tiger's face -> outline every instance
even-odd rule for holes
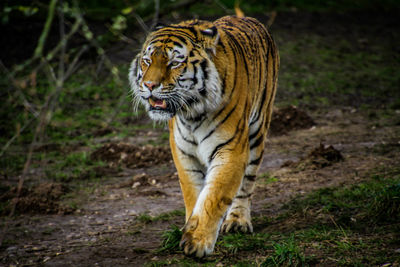
[[[163,121],[168,120],[177,114],[190,118],[194,118],[208,110],[215,109],[220,103],[220,81],[218,73],[212,59],[215,55],[215,47],[209,47],[211,42],[215,46],[218,40],[216,29],[205,30],[197,25],[176,28],[172,25],[158,30],[150,34],[145,43],[142,50],[136,57],[131,65],[129,77],[131,86],[135,100],[143,104],[153,120]]]

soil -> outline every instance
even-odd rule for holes
[[[66,214],[71,213],[73,209],[63,205],[60,201],[61,197],[66,194],[70,190],[65,185],[58,183],[43,183],[31,188],[22,188],[19,199],[17,196],[17,188],[15,187],[1,196],[0,198],[0,202],[7,202],[11,203],[16,202],[15,212],[21,214]],[[3,210],[3,215],[9,214],[11,205],[9,205],[8,208]]]
[[[160,146],[156,147],[151,145],[139,146],[131,144],[125,143],[110,143],[104,145],[95,151],[91,154],[91,158],[95,160],[102,160],[107,162],[110,167],[121,165],[132,168],[145,167],[152,166],[163,163],[172,161],[172,157],[169,148]]]
[[[180,212],[184,207],[176,171],[167,145],[140,145],[152,140],[152,136],[131,136],[128,143],[124,138],[119,139],[102,137],[105,144],[91,152],[91,159],[104,161],[108,166],[98,168],[98,176],[104,175],[109,177],[79,191],[78,195],[68,196],[71,189],[62,184],[45,182],[23,189],[17,205],[16,216],[12,218],[2,217],[2,224],[10,224],[0,251],[0,266],[140,266],[162,259],[168,259],[169,255],[157,254],[164,232],[173,224],[183,227],[184,217]],[[271,126],[271,134],[266,143],[265,155],[261,166],[253,199],[252,217],[278,217],[284,204],[296,196],[303,195],[320,188],[351,185],[362,181],[373,169],[400,165],[400,126],[382,117],[370,118],[367,113],[348,106],[340,106],[326,110],[300,110],[295,107],[276,109]],[[280,225],[268,225],[254,220],[255,232],[279,230],[286,231],[298,227],[299,221],[290,221]],[[298,22],[288,25],[285,19],[273,27],[291,27],[302,32],[309,30],[309,26]],[[16,188],[1,196],[1,202],[14,200]],[[92,134],[98,137],[117,129],[106,129]],[[56,150],[61,148],[48,145],[37,149]],[[264,174],[274,177],[276,182],[265,181]],[[73,148],[77,151],[90,149],[82,145]],[[39,166],[31,174],[41,173]],[[174,258],[183,258],[183,254],[174,254]],[[316,257],[323,264],[325,259]],[[333,31],[333,27],[327,27],[328,31]],[[71,205],[71,200],[79,205]],[[176,214],[165,217],[159,215]],[[320,23],[317,28],[323,28]]]
[[[280,135],[287,134],[289,131],[302,129],[306,129],[310,128],[316,124],[311,117],[305,112],[301,110],[294,106],[290,106],[280,109],[276,108],[273,113],[270,126],[270,135]]]
[[[316,169],[320,169],[331,165],[336,162],[343,161],[344,159],[340,151],[336,150],[332,145],[326,146],[321,143],[319,147],[314,148],[308,155],[297,162],[289,161],[285,162],[281,167],[292,167],[304,169],[307,168]]]

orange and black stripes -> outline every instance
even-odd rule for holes
[[[186,209],[186,223],[181,244],[186,254],[194,254],[201,257],[212,252],[224,214],[227,214],[221,230],[239,229],[252,232],[250,213],[250,199],[253,193],[258,168],[262,160],[265,140],[269,126],[277,83],[277,76],[279,65],[279,55],[272,37],[264,26],[255,19],[246,17],[227,16],[212,22],[194,20],[156,28],[157,30],[149,35],[141,52],[131,65],[130,80],[136,98],[144,104],[151,118],[158,120],[169,120],[170,144],[173,157],[179,176]],[[150,84],[151,88],[145,87]]]

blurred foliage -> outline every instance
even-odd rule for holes
[[[391,11],[400,9],[400,1],[396,0],[272,0],[268,1],[260,0],[239,1],[241,9],[247,14],[265,13],[273,10],[280,11],[332,11],[339,12],[355,10],[380,10]],[[86,17],[92,20],[104,20],[108,21],[114,18],[129,16],[133,12],[145,18],[154,14],[155,10],[155,1],[141,0],[128,0],[124,1],[102,0],[93,0],[79,1],[67,0],[63,2],[71,5],[75,2],[79,4]],[[228,13],[234,13],[233,9],[235,4],[239,0],[203,0],[199,1],[183,0],[167,0],[159,2],[162,15],[174,15],[174,13],[180,13],[189,16],[197,16],[220,15]],[[46,15],[46,10],[49,1],[41,0],[32,1],[22,0],[5,0],[0,14],[0,17],[3,24],[9,22],[9,18],[13,16],[18,17],[34,16],[44,19]]]
[[[9,19],[10,13],[15,12],[19,12],[23,14],[24,16],[28,17],[33,15],[37,13],[39,9],[38,7],[32,6],[16,5],[18,6],[7,6],[3,7],[3,9],[1,13],[1,21],[4,25],[5,24],[9,22]]]

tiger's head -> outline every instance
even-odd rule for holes
[[[134,99],[144,105],[150,117],[154,120],[163,121],[168,120],[176,115],[181,115],[187,118],[195,118],[204,113],[216,109],[221,103],[221,88],[219,75],[213,60],[216,56],[216,47],[219,40],[218,30],[212,23],[203,21],[194,20],[172,25],[159,27],[147,37],[142,49],[130,65],[129,79]]]

